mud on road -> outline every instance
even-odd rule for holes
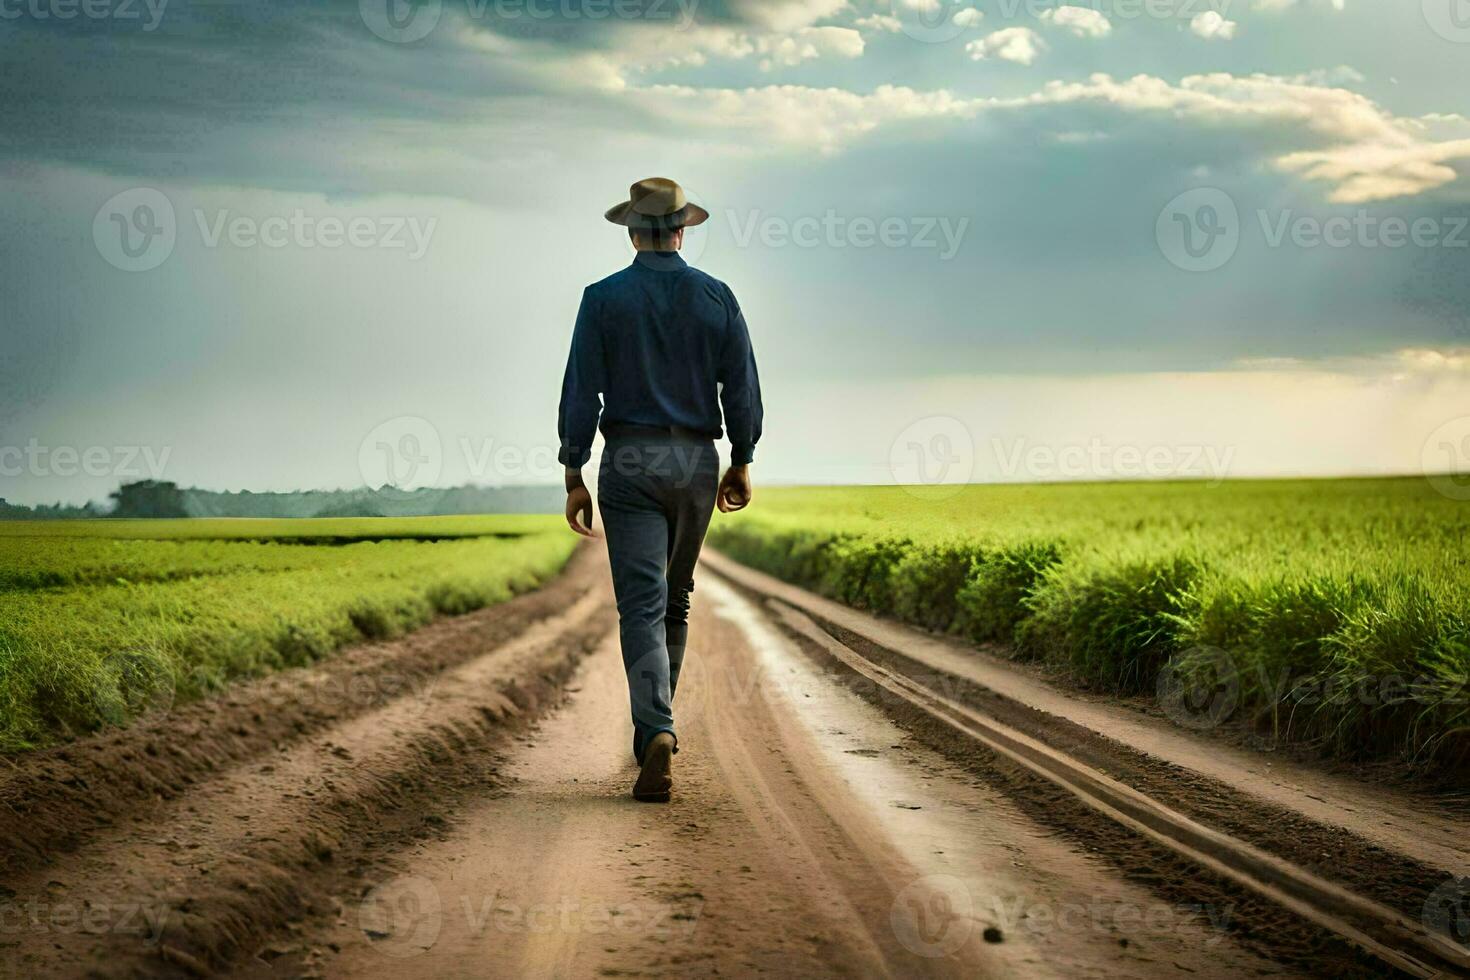
[[[759,599],[712,574],[702,575],[676,710],[680,739],[671,804],[635,804],[627,703],[603,555],[587,547],[542,591],[390,641],[356,649],[309,671],[286,672],[116,733],[22,759],[0,782],[0,838],[6,854],[0,885],[0,973],[36,976],[442,977],[691,975],[1120,976],[1374,974],[1351,949],[1098,825],[991,761],[937,750],[932,737],[856,691]]]

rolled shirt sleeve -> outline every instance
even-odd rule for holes
[[[727,435],[732,447],[732,465],[746,465],[752,461],[754,449],[762,433],[763,410],[758,374],[746,321],[734,296],[727,288],[726,292],[730,314],[720,359],[721,402]]]
[[[589,289],[584,291],[575,325],[564,378],[558,418],[558,430],[560,441],[559,461],[565,466],[579,469],[588,461],[602,407],[601,394],[606,391],[606,371],[601,333],[597,320],[595,298]]]

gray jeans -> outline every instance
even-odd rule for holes
[[[655,436],[609,439],[600,462],[598,505],[605,531],[620,626],[621,650],[630,693],[634,757],[641,762],[643,746],[658,732],[674,733],[672,705],[687,642],[689,605],[695,567],[713,509],[718,481],[719,460],[713,440],[695,437]]]

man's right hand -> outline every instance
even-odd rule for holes
[[[568,487],[565,514],[570,529],[580,535],[588,537],[597,537],[593,529],[593,505],[590,493],[584,485]]]

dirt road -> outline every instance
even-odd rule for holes
[[[675,800],[668,806],[637,805],[627,795],[636,771],[629,757],[626,691],[613,636],[573,679],[570,702],[539,728],[509,769],[516,782],[504,795],[471,807],[452,833],[412,853],[334,928],[312,940],[342,949],[315,962],[327,977],[464,977],[694,975],[1000,976],[1239,975],[1273,968],[1238,947],[1210,921],[1230,910],[1182,907],[1130,885],[1028,820],[1000,797],[913,741],[862,700],[823,675],[746,600],[712,577],[704,583],[677,707],[681,729]]]
[[[23,759],[0,782],[0,963],[3,976],[467,977],[693,975],[984,976],[1383,975],[1343,943],[1084,812],[992,760],[962,754],[887,709],[786,625],[779,608],[708,570],[699,581],[689,653],[676,705],[681,746],[670,805],[634,803],[625,687],[602,555],[585,548],[556,582],[532,596],[347,653],[315,669],[278,675],[122,731]],[[1337,847],[1361,886],[1407,908],[1442,871],[1355,841],[1354,833],[1301,820],[1289,835],[1297,847]],[[1137,768],[1139,784],[1249,824],[1256,814],[1222,788]],[[1392,811],[1395,835],[1437,841],[1425,859],[1456,858],[1454,818],[1426,807],[1417,836],[1401,799]],[[1074,750],[1101,760],[1104,748],[1064,731]],[[1118,755],[1102,760],[1121,776],[1134,764]],[[1279,811],[1262,817],[1282,837]]]

